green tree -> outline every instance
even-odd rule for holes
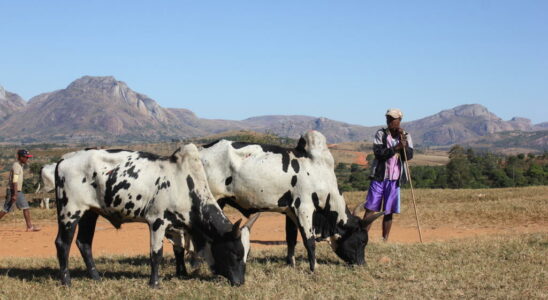
[[[447,176],[449,187],[456,188],[466,188],[471,186],[473,180],[470,163],[466,154],[464,150],[461,146],[457,145],[451,148],[449,152],[449,156],[450,160],[447,166]]]

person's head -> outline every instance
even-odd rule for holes
[[[20,163],[26,164],[29,158],[33,156],[25,149],[21,149],[17,151],[17,156]]]
[[[403,113],[398,109],[392,108],[393,109],[388,109],[385,115],[388,128],[389,129],[396,129],[400,127],[400,123],[403,117]]]

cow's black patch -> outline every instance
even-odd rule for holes
[[[301,137],[298,142],[297,146],[295,149],[294,153],[296,157],[306,157],[308,156],[306,150],[305,151],[306,144],[306,140],[302,137]]]
[[[235,200],[237,200],[233,197],[226,197],[218,200],[218,204],[222,209],[227,204],[236,209],[241,213],[248,218],[253,214],[263,211],[267,211],[269,209],[251,208],[244,208],[238,204]]]
[[[125,206],[123,207],[128,210],[129,210],[135,207],[135,204],[132,202],[127,202]]]
[[[292,196],[291,191],[288,191],[282,195],[278,201],[278,207],[287,207],[292,205],[293,200]]]
[[[230,185],[232,182],[232,176],[228,176],[230,177],[227,177],[225,181],[225,185]]]
[[[297,208],[299,208],[301,203],[301,201],[299,197],[297,197],[294,202],[294,206]]]
[[[180,147],[176,149],[169,158],[170,162],[175,163],[177,162],[177,158],[176,154],[181,151],[181,148]]]
[[[316,210],[321,209],[319,205],[319,200],[318,196],[316,192],[315,192],[313,193],[312,194],[312,198],[314,206],[315,206]]]
[[[169,186],[170,188],[170,181],[167,181],[163,182],[159,185],[158,190],[167,189]]]
[[[139,216],[140,212],[141,212],[141,208],[137,208],[134,212],[134,214],[136,217]]]
[[[288,171],[290,160],[290,152],[296,157],[309,157],[304,149],[304,146],[300,147],[300,141],[298,146],[294,149],[289,149],[274,145],[269,145],[259,144],[244,142],[232,142],[231,144],[233,148],[238,149],[251,145],[257,145],[261,147],[264,152],[269,152],[282,155],[282,168],[284,172]],[[303,140],[305,145],[307,143]]]
[[[209,148],[213,146],[219,142],[221,140],[218,140],[214,141],[210,143],[203,146],[201,147],[205,148]]]
[[[189,175],[188,174],[186,181],[187,179],[187,184],[189,191],[192,191],[193,190],[195,185],[194,186],[194,182],[191,176]]]
[[[90,184],[95,188],[99,187],[98,186],[98,185],[95,181]]]
[[[174,213],[168,210],[165,210],[164,213],[164,218],[168,220],[174,227],[179,229],[184,227],[182,226],[186,225],[183,222],[184,219],[182,215],[176,212]]]
[[[115,207],[121,204],[122,200],[120,196],[121,195],[116,195],[114,199],[113,206]]]
[[[72,216],[68,216],[72,219],[77,220],[81,217],[81,212],[82,211],[78,210],[77,211],[76,210]]]
[[[97,172],[93,172],[92,179],[95,179],[97,175]]]
[[[132,178],[137,179],[139,174],[140,170],[135,171],[135,166],[130,167],[132,168],[127,169],[127,175]]]
[[[86,178],[84,177],[82,181],[82,183],[85,183],[86,182]]]
[[[142,196],[143,195],[138,194],[136,198],[136,200],[141,200]]]
[[[171,157],[167,157],[161,156],[151,153],[139,151],[137,153],[137,159],[145,159],[151,161],[159,161],[157,160],[166,161],[171,160]]]
[[[162,219],[158,218],[154,221],[154,222],[152,227],[153,231],[157,231],[160,227],[161,226],[165,223],[164,222]]]
[[[119,190],[123,189],[127,190],[130,186],[130,183],[125,180],[120,182],[117,182],[117,177],[119,169],[119,167],[118,167],[111,171],[111,172],[106,182],[105,187],[105,203],[108,208],[112,203],[115,195],[117,194]]]
[[[296,184],[297,182],[297,176],[295,175],[293,176],[292,177],[291,184],[293,188]]]
[[[334,235],[337,231],[337,226],[338,212],[331,210],[330,201],[330,194],[327,195],[326,201],[325,205],[323,209],[316,205],[316,201],[314,201],[314,194],[316,194],[316,200],[318,195],[314,192],[313,197],[314,204],[316,208],[313,215],[313,225],[315,229],[316,237],[318,239],[322,239]]]
[[[159,185],[160,179],[160,178],[159,176],[155,182],[155,185]]]
[[[299,173],[300,168],[299,161],[298,163],[297,159],[293,159],[292,161],[291,159],[291,165],[293,169],[296,172],[294,173]]]
[[[117,153],[125,151],[129,151],[128,150],[120,149],[106,149],[108,150],[104,150],[107,151],[109,153]]]

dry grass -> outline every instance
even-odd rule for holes
[[[487,189],[415,189],[415,195],[420,219],[423,225],[436,227],[441,225],[464,226],[484,226],[498,224],[505,224],[509,225],[517,223],[523,224],[530,223],[547,223],[548,207],[548,186],[532,186],[534,187]],[[402,213],[396,217],[398,223],[408,226],[415,224],[411,193],[410,189],[403,189],[401,194],[402,200]],[[364,202],[366,192],[347,192],[343,196],[351,209]]]
[[[534,234],[518,237],[493,237],[483,240],[462,240],[453,242],[407,245],[383,244],[369,244],[366,256],[369,265],[351,268],[343,264],[325,244],[320,244],[318,250],[320,266],[314,274],[308,273],[303,246],[298,247],[296,269],[285,266],[284,248],[254,252],[247,269],[246,284],[241,287],[230,287],[225,279],[212,276],[208,270],[201,268],[193,272],[190,278],[180,279],[172,277],[174,270],[173,257],[168,256],[160,270],[163,276],[162,289],[153,291],[147,287],[149,269],[147,257],[102,257],[96,260],[104,280],[96,282],[87,279],[82,259],[72,259],[70,263],[73,277],[73,286],[69,288],[60,287],[57,280],[57,264],[55,259],[0,259],[0,278],[3,284],[0,293],[1,299],[156,299],[160,298],[197,299],[381,299],[417,299],[432,298],[459,299],[463,298],[486,299],[547,298],[548,294],[546,273],[548,240],[548,234]]]
[[[445,166],[449,162],[449,158],[446,152],[439,152],[441,153],[427,154],[414,154],[414,155],[413,159],[409,161],[409,165],[412,166]]]

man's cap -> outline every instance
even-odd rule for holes
[[[392,109],[388,109],[385,115],[388,116],[389,116],[395,119],[401,119],[403,118],[403,114],[399,109],[395,108],[390,108]]]
[[[30,157],[34,157],[25,149],[21,149],[17,151],[17,155],[19,156]]]

